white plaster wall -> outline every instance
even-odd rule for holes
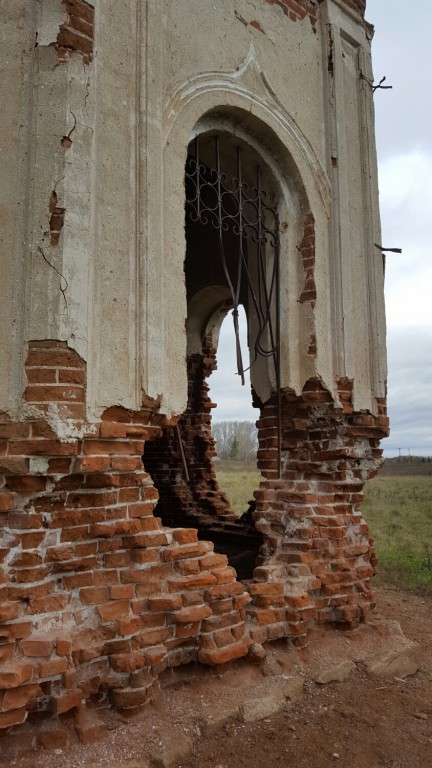
[[[335,0],[320,3],[320,19],[315,32],[308,18],[293,23],[278,7],[259,0],[204,2],[197,0],[121,0],[108,4],[96,3],[95,63],[85,66],[78,54],[66,65],[58,65],[52,43],[63,17],[60,0],[42,0],[33,19],[30,0],[6,0],[7,30],[3,41],[8,60],[4,82],[11,106],[0,115],[6,165],[0,191],[3,242],[0,310],[5,367],[0,386],[0,408],[12,408],[21,387],[21,353],[28,338],[60,338],[68,341],[88,363],[88,406],[91,419],[113,403],[139,409],[143,396],[162,397],[162,411],[179,414],[186,405],[186,302],[183,266],[185,252],[183,175],[188,142],[207,124],[203,115],[213,114],[261,148],[281,190],[281,211],[288,227],[282,231],[281,313],[282,321],[282,384],[300,391],[307,378],[318,375],[334,393],[339,376],[354,378],[356,407],[375,411],[374,397],[385,394],[385,332],[381,266],[372,244],[380,239],[371,94],[357,77],[360,65],[370,75],[370,45],[363,26]],[[316,306],[298,303],[304,278],[296,249],[302,238],[304,217],[310,208],[316,221]],[[49,197],[54,188],[67,213],[58,248],[48,245]],[[317,336],[317,359],[306,354],[312,332]],[[334,47],[334,73],[327,73],[329,39]],[[67,151],[59,143],[76,122]],[[10,343],[10,327],[20,341]],[[249,25],[258,20],[263,32]],[[35,30],[40,44],[34,50]]]
[[[24,321],[24,272],[28,253],[26,231],[31,173],[29,162],[31,139],[30,135],[33,59],[35,25],[31,0],[5,0],[2,4],[2,22],[0,26],[0,44],[2,71],[0,87],[2,106],[0,114],[0,409],[15,413],[20,403],[22,367],[22,337]]]
[[[116,0],[116,2],[98,7],[96,34],[95,79],[95,111],[92,195],[91,203],[93,227],[92,262],[91,266],[93,307],[89,332],[91,351],[88,366],[88,403],[95,417],[107,406],[117,404],[136,409],[140,404],[140,389],[138,385],[138,374],[140,351],[137,346],[139,315],[140,280],[138,240],[139,226],[139,211],[137,165],[137,128],[139,112],[138,72],[140,27],[137,12],[138,3],[133,0]]]

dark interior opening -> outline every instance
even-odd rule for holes
[[[251,578],[264,539],[254,525],[254,501],[240,518],[235,515],[225,494],[219,489],[214,468],[215,444],[211,429],[211,411],[214,406],[209,397],[208,378],[216,367],[216,352],[219,328],[223,317],[231,309],[233,317],[233,336],[239,376],[244,384],[244,369],[250,364],[253,369],[253,387],[259,396],[254,398],[254,406],[260,398],[269,399],[278,381],[279,327],[277,298],[279,294],[279,229],[277,207],[272,191],[270,176],[251,147],[232,136],[210,133],[197,138],[190,146],[185,172],[186,207],[185,212],[186,255],[184,267],[188,312],[186,324],[188,395],[187,408],[176,427],[167,428],[160,439],[145,444],[144,467],[152,477],[160,496],[156,512],[168,527],[197,527],[201,539],[213,541],[217,552],[225,554],[241,580]],[[248,328],[248,361],[242,352],[239,337],[238,308],[244,306]]]

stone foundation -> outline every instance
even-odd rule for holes
[[[1,542],[0,601],[0,728],[21,724],[32,712],[59,714],[78,708],[87,700],[107,701],[122,709],[139,706],[151,699],[162,669],[196,660],[206,664],[220,664],[247,654],[250,644],[285,637],[298,646],[307,642],[308,627],[314,622],[330,622],[351,630],[364,620],[373,600],[368,583],[376,562],[373,547],[359,510],[364,482],[381,463],[378,440],[388,431],[384,403],[378,417],[353,412],[350,381],[339,382],[341,406],[336,406],[319,380],[309,380],[300,397],[285,391],[282,408],[282,474],[278,478],[276,406],[271,402],[261,408],[258,461],[264,479],[255,494],[255,508],[244,521],[234,521],[226,498],[219,492],[211,461],[214,452],[206,378],[216,361],[210,345],[189,361],[189,404],[179,426],[190,480],[185,480],[172,424],[157,413],[158,403],[149,401],[138,413],[115,407],[106,410],[98,424],[87,424],[84,413],[86,368],[79,356],[62,341],[31,342],[27,359],[26,418],[18,423],[3,417],[0,428],[2,487],[0,493]],[[165,452],[171,507],[171,526],[163,525],[158,515],[158,492],[141,459],[152,442]],[[250,578],[239,582],[226,554],[216,552],[224,536],[236,542],[257,541],[257,559]],[[153,476],[165,503],[162,463]]]

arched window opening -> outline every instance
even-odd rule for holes
[[[272,175],[253,149],[232,135],[210,132],[195,139],[189,147],[185,178],[186,206],[185,217],[186,255],[184,268],[188,310],[186,323],[187,349],[188,404],[176,427],[166,429],[160,439],[147,444],[144,463],[159,491],[158,513],[166,525],[198,528],[200,538],[213,541],[216,551],[224,553],[243,579],[251,578],[264,539],[254,525],[254,504],[240,517],[234,514],[227,497],[218,486],[213,459],[216,453],[211,413],[215,405],[209,397],[209,377],[215,369],[220,326],[228,312],[232,317],[232,340],[235,351],[237,372],[242,383],[246,385],[246,371],[250,370],[253,405],[257,408],[274,396],[280,404],[279,225],[277,202]],[[247,323],[247,345],[242,344],[239,327],[239,307],[244,306]],[[280,464],[280,439],[277,447]]]
[[[217,405],[212,414],[212,432],[215,442],[216,455],[214,459],[214,464],[218,485],[228,498],[232,509],[240,517],[250,508],[253,501],[253,493],[259,486],[261,478],[257,466],[258,435],[256,423],[260,411],[253,407],[251,393],[250,370],[245,371],[246,386],[241,386],[240,378],[237,373],[235,347],[233,343],[232,320],[229,312],[221,324],[217,352],[217,366],[209,380],[211,400]],[[239,306],[240,343],[243,349],[248,349],[247,338],[247,319],[243,307]]]

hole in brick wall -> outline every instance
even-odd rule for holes
[[[251,578],[264,539],[254,525],[253,506],[240,517],[233,512],[228,497],[218,485],[214,466],[215,442],[212,433],[211,412],[215,405],[209,397],[209,378],[216,367],[216,356],[221,325],[229,312],[232,329],[232,342],[240,374],[252,362],[251,375],[255,405],[269,400],[275,384],[275,358],[272,348],[276,343],[274,319],[276,315],[274,280],[278,237],[276,197],[272,174],[252,147],[233,136],[209,132],[191,144],[186,165],[186,209],[185,226],[186,242],[185,279],[188,309],[186,324],[187,348],[188,404],[176,427],[167,428],[160,439],[145,444],[144,467],[151,475],[160,496],[156,512],[164,524],[171,527],[196,527],[200,538],[213,541],[217,551],[226,554],[241,579]],[[241,345],[236,331],[238,309],[242,306],[246,309],[248,345]],[[250,398],[250,384],[243,388]],[[254,354],[249,356],[248,343]]]
[[[180,419],[178,427],[166,428],[159,439],[146,443],[143,460],[146,471],[150,474],[159,493],[156,515],[160,517],[164,525],[171,527],[187,527],[196,528],[200,539],[214,542],[216,552],[227,555],[229,563],[235,568],[239,579],[251,579],[263,538],[255,528],[252,515],[253,507],[245,508],[244,514],[240,516],[234,513],[227,495],[219,486],[215,469],[215,441],[212,434],[208,377],[216,363],[216,349],[210,344],[203,347],[203,353],[188,356],[188,374],[189,392],[188,407]]]
[[[253,492],[259,485],[261,477],[257,467],[258,434],[256,424],[259,412],[252,404],[250,370],[245,370],[245,385],[242,386],[236,370],[236,356],[233,342],[232,319],[229,311],[221,324],[217,352],[217,366],[209,378],[210,396],[215,405],[212,417],[212,434],[216,444],[215,449],[214,465],[219,485],[228,497],[233,511],[241,517],[248,509],[250,500],[253,499]],[[240,339],[243,349],[247,350],[247,321],[243,306],[239,308]]]

